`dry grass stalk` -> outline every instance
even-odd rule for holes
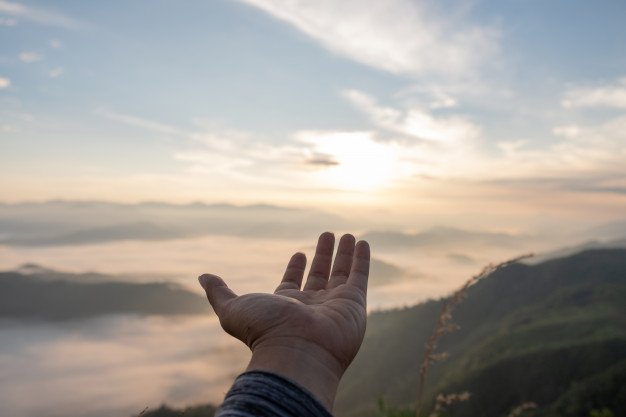
[[[149,407],[147,406],[136,416],[139,417],[144,416],[147,411],[148,411]],[[182,417],[187,413],[188,409],[186,409],[178,416],[181,417]]]
[[[456,403],[466,401],[470,398],[471,394],[469,392],[465,391],[466,392],[449,394],[445,395],[441,393],[437,395],[435,407],[433,411],[429,417],[438,417],[441,411],[450,406]]]
[[[459,326],[452,322],[452,313],[456,306],[460,304],[466,296],[469,288],[476,283],[487,276],[498,270],[525,259],[532,257],[534,254],[527,254],[496,264],[489,264],[483,268],[480,272],[469,279],[457,290],[448,297],[444,302],[438,318],[436,327],[426,343],[423,357],[420,369],[417,392],[416,413],[416,417],[420,416],[422,405],[422,397],[427,373],[431,363],[445,359],[448,355],[444,352],[435,352],[440,339],[445,335],[453,332],[459,329]]]
[[[508,417],[517,417],[524,413],[526,410],[533,409],[537,408],[537,404],[533,402],[525,402],[527,403],[523,403],[518,406],[513,408],[509,414]]]

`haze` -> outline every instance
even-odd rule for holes
[[[370,241],[374,258],[368,304],[370,310],[410,305],[449,292],[485,265],[530,252],[543,256],[570,251],[582,245],[626,247],[626,3],[622,1],[372,1],[195,0],[191,1],[0,1],[0,270],[14,270],[31,263],[61,271],[107,273],[119,280],[138,282],[169,281],[201,295],[195,278],[204,271],[222,275],[237,293],[273,290],[290,255],[299,249],[311,257],[316,238],[322,231],[349,232]],[[49,324],[4,320],[0,321],[0,415],[129,415],[164,402],[179,405],[219,400],[233,376],[245,366],[246,351],[222,334],[214,317],[175,319],[118,316]]]

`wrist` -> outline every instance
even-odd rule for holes
[[[246,371],[264,371],[273,373],[292,381],[311,393],[316,399],[330,411],[332,408],[340,380],[345,370],[337,358],[318,345],[302,339],[274,338],[270,341],[256,344],[252,350],[252,357]]]

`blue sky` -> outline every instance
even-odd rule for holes
[[[622,1],[407,1],[315,1],[241,0],[97,2],[71,1],[1,1],[0,8],[0,161],[3,167],[0,196],[3,201],[66,199],[269,202],[311,205],[337,199],[347,204],[375,199],[380,206],[437,189],[450,206],[471,200],[462,191],[470,183],[477,200],[506,193],[511,205],[518,198],[535,201],[563,192],[572,201],[590,196],[615,210],[623,207],[626,190],[626,132],[626,4]]]
[[[311,254],[318,230],[347,231],[371,240],[375,261],[368,301],[371,308],[407,305],[443,294],[460,285],[482,265],[530,252],[543,253],[587,240],[623,239],[626,219],[626,0],[71,0],[0,0],[0,241],[0,269],[10,269],[27,262],[67,271],[92,271],[172,280],[199,288],[194,277],[203,272],[221,274],[238,294],[271,290],[291,251],[298,250]],[[0,407],[88,410],[129,404],[127,415],[149,404],[206,401],[206,388],[229,362],[220,356],[217,371],[209,372],[195,361],[171,364],[168,360],[198,350],[199,324],[169,326],[164,334],[161,323],[123,321],[120,346],[100,336],[93,340],[57,337],[48,346],[37,338],[37,355],[11,355],[16,373]],[[59,199],[132,203],[154,201],[178,204],[4,204]],[[82,363],[105,350],[108,358],[130,357],[127,367]],[[183,398],[158,381],[170,380],[204,388]],[[263,204],[253,207],[182,205],[198,201],[206,203]],[[141,395],[123,383],[137,384],[137,375],[146,375]],[[98,383],[85,384],[86,371],[97,370]],[[37,390],[40,401],[24,401],[20,394]],[[189,340],[196,345],[179,355],[180,340]],[[137,336],[159,350],[138,349]],[[10,244],[15,236],[42,246]],[[31,341],[20,333],[8,340]],[[303,208],[299,210],[274,209],[274,205]],[[115,323],[102,326],[109,336]],[[64,392],[78,393],[67,403]],[[169,335],[163,344],[153,335]]]

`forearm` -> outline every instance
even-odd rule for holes
[[[274,373],[290,380],[311,393],[327,410],[331,411],[340,380],[345,370],[338,360],[325,351],[314,344],[301,341],[275,339],[270,343],[255,347],[247,371],[264,371]]]

